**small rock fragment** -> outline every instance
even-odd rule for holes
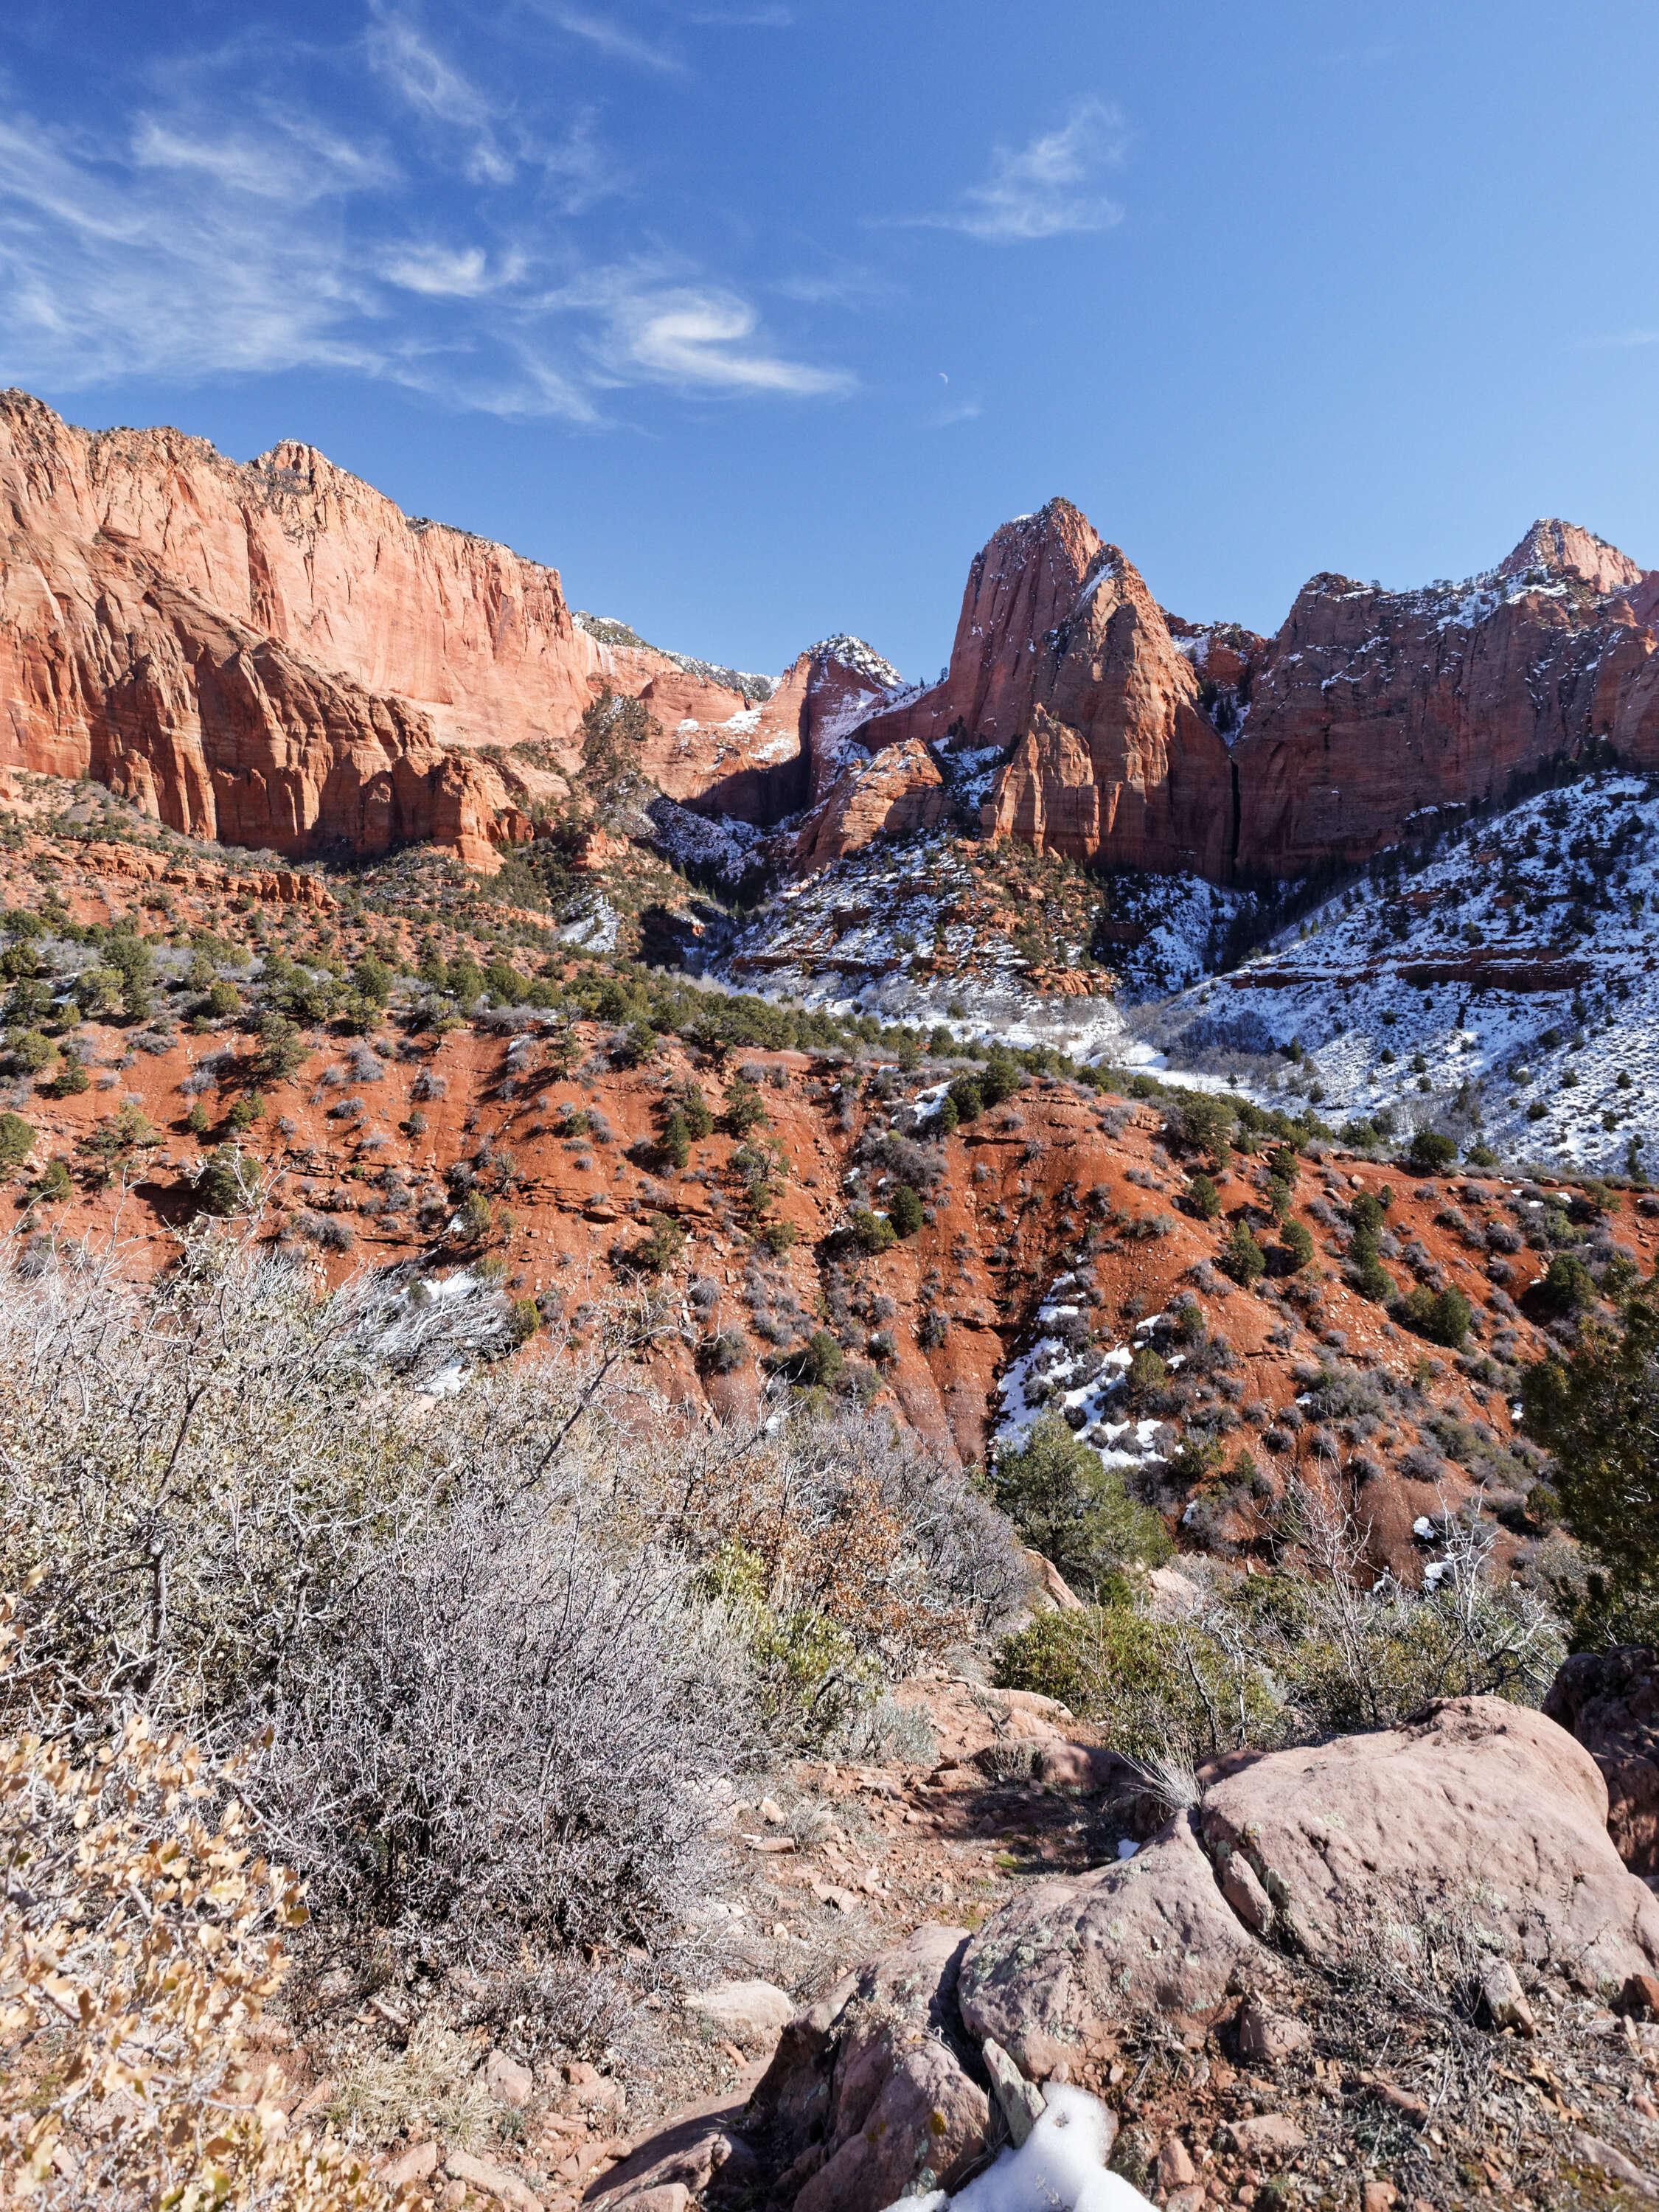
[[[1040,2090],[1023,2075],[1015,2063],[994,2039],[987,2038],[982,2044],[983,2057],[1013,2145],[1018,2149],[1026,2142],[1035,2124],[1045,2108],[1045,2100]]]
[[[1257,1935],[1265,1937],[1272,1929],[1274,1910],[1263,1886],[1243,1853],[1235,1850],[1229,1854],[1220,1881],[1224,1896],[1244,1924]]]
[[[491,2050],[486,2061],[485,2080],[491,2094],[501,2103],[515,2107],[521,2107],[529,2102],[534,2089],[533,2075],[530,2069],[500,2050]]]
[[[428,2141],[411,2146],[380,2172],[379,2178],[386,2188],[394,2192],[405,2186],[427,2179],[435,2171],[438,2160],[438,2148],[436,2142]]]
[[[1232,2124],[1232,2133],[1238,2153],[1245,2158],[1281,2154],[1304,2147],[1305,2136],[1298,2124],[1286,2114],[1261,2114],[1241,2119]]]
[[[1238,2049],[1242,2060],[1275,2067],[1310,2043],[1310,2031],[1302,2021],[1271,2010],[1253,1993],[1246,1996],[1240,2007],[1237,2022]]]
[[[498,2165],[460,2150],[451,2150],[446,2160],[446,2170],[453,2182],[459,2182],[482,2193],[496,2198],[516,2212],[543,2212],[539,2200],[518,2177]]]
[[[1583,2161],[1596,2166],[1611,2178],[1648,2199],[1659,2199],[1659,2183],[1610,2143],[1587,2133],[1580,2132],[1574,2136],[1574,2147]]]
[[[1430,2110],[1425,2102],[1397,2085],[1379,2079],[1373,2085],[1376,2096],[1414,2125],[1422,2126],[1427,2123]]]
[[[1178,2135],[1172,2133],[1164,2138],[1158,2153],[1158,2166],[1159,2182],[1167,2190],[1185,2189],[1195,2181],[1195,2171],[1187,2146]]]
[[[1513,1967],[1507,1960],[1492,1960],[1483,1967],[1479,1978],[1479,2011],[1488,2025],[1496,2029],[1508,2028],[1529,2038],[1536,2033],[1536,2021]]]

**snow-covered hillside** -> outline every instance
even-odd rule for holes
[[[1131,1013],[1131,1026],[1176,1068],[1237,1077],[1255,1095],[1301,1094],[1328,1121],[1443,1127],[1467,1142],[1481,1135],[1503,1157],[1615,1172],[1636,1163],[1659,1168],[1659,790],[1641,777],[1603,773],[1539,796],[1442,838],[1432,849],[1390,854],[1236,969]],[[1273,1055],[1295,1044],[1308,1056],[1275,1065]]]
[[[1602,1172],[1659,1171],[1659,781],[1604,770],[1546,792],[1417,847],[1390,852],[1233,966],[1267,912],[1256,895],[1178,876],[1047,878],[1011,882],[1010,847],[987,847],[959,828],[878,842],[805,881],[785,882],[738,933],[718,970],[743,988],[930,1027],[943,1022],[961,1037],[1048,1044],[1079,1059],[1146,1067],[1170,1080],[1238,1088],[1265,1102],[1307,1100],[1336,1126],[1368,1124],[1386,1141],[1432,1126],[1515,1161]],[[1030,940],[1035,915],[1047,930],[1040,955]]]
[[[1023,1046],[1042,1042],[1077,1058],[1111,1057],[1127,1041],[1123,1019],[1106,989],[1108,977],[1082,967],[1087,932],[1055,949],[1079,977],[1100,988],[1071,995],[1032,986],[1030,957],[985,887],[977,849],[946,835],[929,833],[875,843],[806,879],[783,884],[742,930],[716,972],[740,988],[836,1011],[930,1026],[945,1024],[962,1039],[999,1039]]]

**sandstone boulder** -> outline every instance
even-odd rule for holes
[[[1200,1819],[1206,1844],[1243,1855],[1293,1941],[1310,1956],[1334,1965],[1382,1941],[1407,1941],[1416,1916],[1449,1908],[1470,1913],[1525,1969],[1559,1972],[1586,1989],[1624,1980],[1659,1963],[1659,1899],[1626,1871],[1606,1834],[1607,1789],[1589,1753],[1545,1716],[1495,1698],[1448,1700],[1420,1720],[1314,1748],[1230,1759],[1207,1772]]]
[[[783,1990],[763,1980],[723,1983],[688,1996],[686,2008],[740,2046],[769,2046],[793,2015],[796,2007]]]
[[[1200,1769],[1200,1805],[1178,1813],[1131,1859],[1031,1887],[974,1935],[927,1926],[898,1949],[863,1966],[788,2026],[755,2100],[754,2118],[769,2129],[783,2168],[778,2198],[801,2212],[876,2212],[901,2197],[949,2189],[994,2138],[983,2077],[1017,2101],[1030,2148],[1067,2096],[1066,2075],[1121,2050],[1124,2031],[1149,2013],[1215,2021],[1236,1997],[1239,2055],[1247,2063],[1277,2067],[1308,2046],[1308,2029],[1285,2002],[1295,1983],[1291,1951],[1340,1972],[1384,1948],[1411,1954],[1419,1919],[1462,1918],[1484,1956],[1469,2009],[1492,2030],[1534,2032],[1525,1984],[1549,1978],[1610,1996],[1637,2014],[1659,1984],[1659,1899],[1621,1865],[1606,1832],[1607,1791],[1589,1753],[1547,1717],[1492,1698],[1451,1699],[1403,1725],[1303,1750],[1229,1755]],[[1271,2112],[1237,2120],[1231,2130],[1241,2156],[1271,2161],[1303,2147],[1297,2122]],[[1373,2092],[1417,2125],[1428,2117],[1419,2100],[1379,2079]],[[1180,2150],[1166,2148],[1164,2185],[1173,2202],[1182,2188]]]
[[[1058,2065],[1107,2045],[1134,2014],[1153,2010],[1198,2014],[1220,2007],[1235,1973],[1272,1975],[1272,1960],[1224,1899],[1191,1813],[1182,1812],[1133,1856],[1076,1878],[1039,1883],[994,1916],[969,1943],[962,1966],[958,1995],[963,2022],[975,2039],[994,2038],[1029,2078],[1046,2081]]]
[[[969,2072],[969,2052],[962,2041],[956,1990],[967,1931],[927,1923],[898,1948],[851,1973],[786,2028],[771,2065],[754,2094],[750,2111],[769,2133],[778,2162],[785,2170],[779,2193],[799,2212],[879,2212],[902,2195],[952,2187],[988,2144],[992,2112],[986,2092]]]
[[[1621,1858],[1634,1873],[1659,1876],[1659,1658],[1650,1647],[1627,1646],[1607,1651],[1574,1655],[1565,1662],[1544,1702],[1543,1710],[1590,1753],[1603,1777],[1608,1796],[1607,1831]]]

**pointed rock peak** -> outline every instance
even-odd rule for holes
[[[1623,590],[1640,581],[1644,572],[1634,561],[1603,539],[1580,526],[1555,519],[1540,519],[1500,565],[1498,574],[1518,580],[1532,570],[1540,570],[1548,577],[1575,577],[1590,585],[1598,594]]]
[[[1036,560],[1056,570],[1069,569],[1079,586],[1103,543],[1085,516],[1071,501],[1058,495],[1033,513],[1012,518],[995,532],[979,557],[981,565],[1005,570],[1011,562],[1024,567]]]
[[[807,659],[817,665],[832,663],[856,673],[884,691],[902,688],[905,680],[898,671],[864,640],[848,634],[838,634],[823,639],[807,648]]]

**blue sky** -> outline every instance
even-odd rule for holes
[[[1000,520],[1063,491],[1136,561],[1168,606],[1275,628],[1305,577],[1324,568],[1402,584],[1488,566],[1542,513],[1578,520],[1659,565],[1659,260],[1653,234],[1659,195],[1659,9],[1612,0],[1231,4],[812,0],[214,1],[12,0],[0,69],[0,380],[27,386],[82,423],[176,422],[243,459],[286,435],[307,439],[399,501],[560,566],[573,603],[628,618],[656,641],[769,670],[827,630],[856,629],[915,676],[946,655],[968,559]]]

